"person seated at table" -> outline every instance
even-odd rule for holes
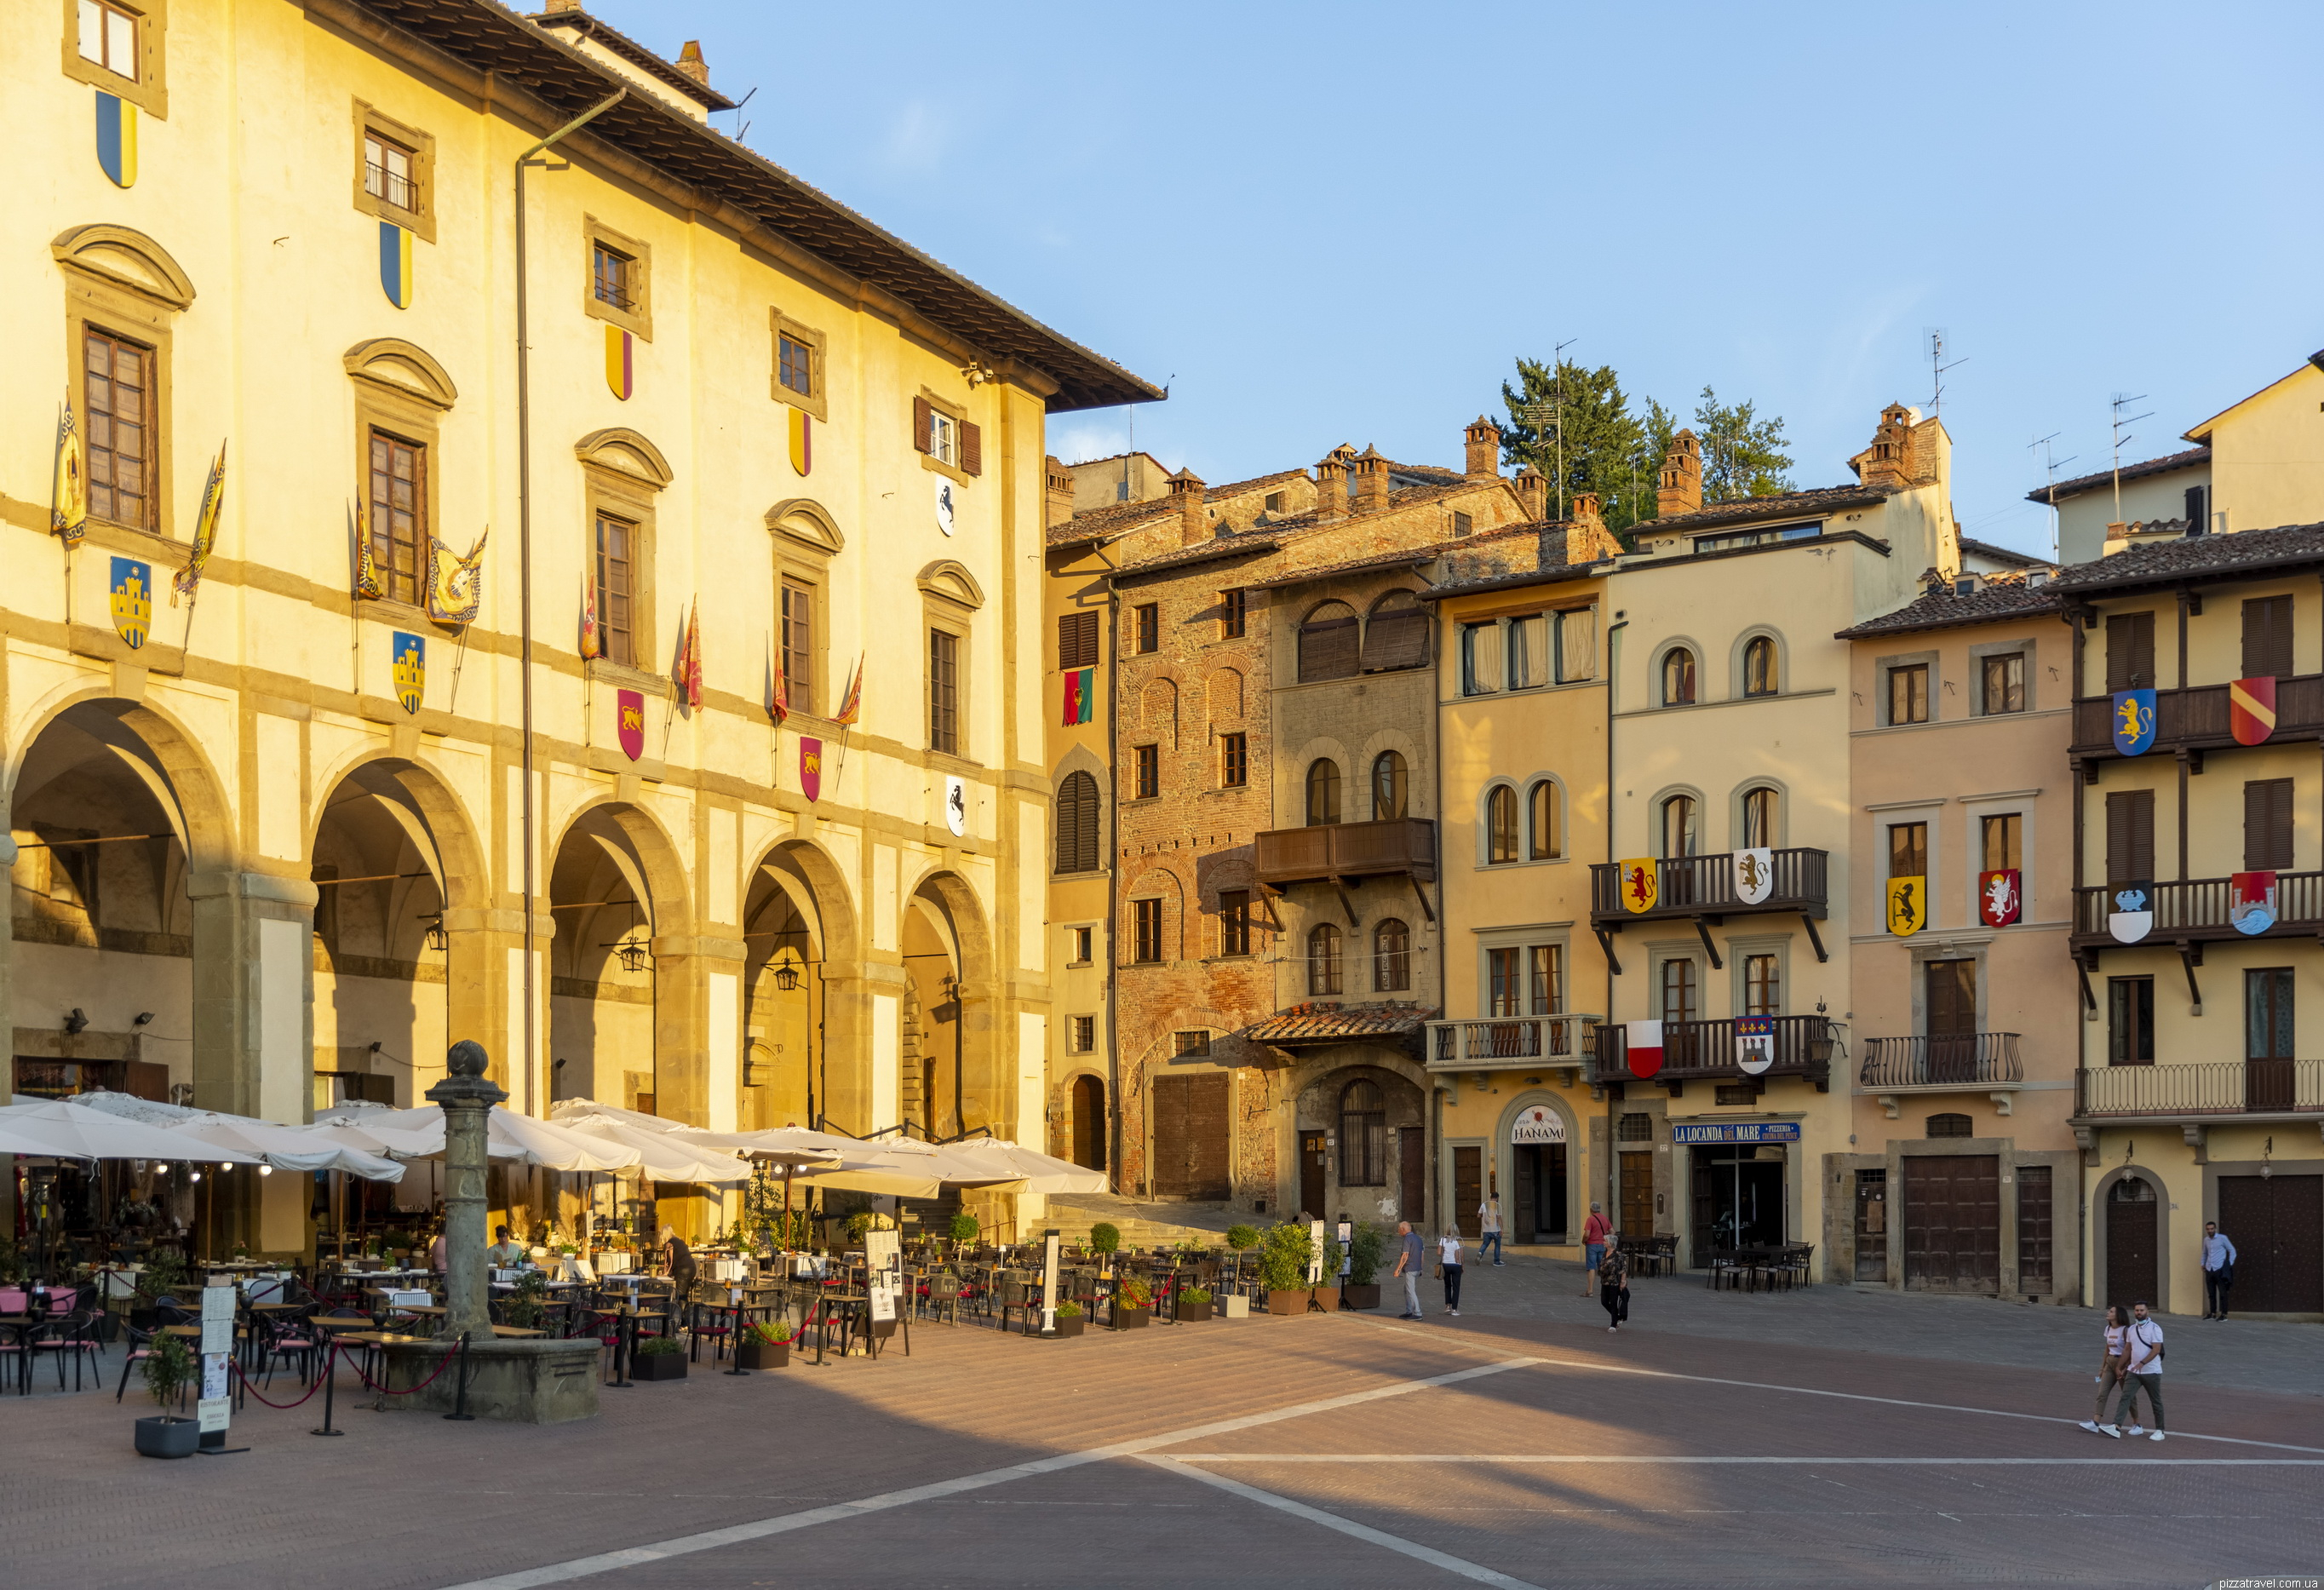
[[[498,1268],[512,1268],[524,1262],[528,1251],[521,1245],[512,1240],[511,1227],[503,1225],[495,1227],[496,1241],[485,1250],[485,1255],[488,1265]]]

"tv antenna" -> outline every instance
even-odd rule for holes
[[[2138,402],[2144,401],[2146,394],[2124,394],[2116,393],[2111,401],[2112,418],[2112,454],[2113,522],[2121,522],[2120,491],[2120,455],[2125,443],[2135,439],[2125,428],[2152,416],[2153,411],[2126,417],[2123,411]]]
[[[2052,512],[2053,561],[2062,556],[2061,541],[2059,531],[2054,497],[2057,470],[2064,464],[2071,462],[2076,456],[2070,456],[2064,459],[2055,458],[2052,445],[2060,432],[2054,432],[2029,442],[2029,451],[2038,448],[2042,452],[2046,479],[2045,498]]]
[[[1946,330],[1941,328],[1925,328],[1928,352],[1932,369],[1932,394],[1929,410],[1932,418],[1941,414],[1944,374],[1968,361],[1966,357],[1946,363]]]
[[[1536,446],[1539,433],[1545,429],[1554,431],[1554,474],[1553,518],[1563,520],[1563,489],[1562,409],[1563,405],[1562,355],[1576,339],[1568,339],[1554,347],[1552,367],[1552,397],[1520,405],[1517,411],[1517,417],[1536,430]]]

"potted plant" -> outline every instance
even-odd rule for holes
[[[1144,1327],[1151,1319],[1151,1290],[1147,1281],[1138,1276],[1124,1276],[1116,1283],[1111,1309],[1111,1328],[1119,1330]]]
[[[1120,1244],[1120,1233],[1116,1225],[1109,1222],[1097,1222],[1091,1227],[1089,1247],[1093,1253],[1109,1256],[1119,1253]]]
[[[1082,1308],[1077,1303],[1068,1301],[1058,1305],[1055,1312],[1055,1317],[1057,1336],[1061,1337],[1078,1337],[1084,1334],[1085,1323]]]
[[[196,1374],[195,1357],[180,1337],[159,1334],[152,1339],[143,1370],[143,1384],[164,1410],[160,1416],[138,1419],[134,1427],[134,1448],[140,1455],[159,1457],[181,1457],[193,1455],[198,1443],[199,1421],[177,1417],[167,1411],[180,1397]]]
[[[1349,1273],[1342,1291],[1342,1307],[1357,1311],[1379,1308],[1381,1290],[1378,1279],[1386,1251],[1386,1238],[1379,1225],[1360,1222],[1353,1226],[1349,1245]]]
[[[687,1359],[683,1345],[673,1336],[652,1336],[640,1341],[636,1346],[630,1369],[630,1377],[635,1381],[660,1381],[687,1378]]]
[[[774,1322],[756,1321],[748,1326],[738,1347],[738,1367],[747,1370],[779,1369],[787,1366],[793,1330],[787,1319]]]
[[[1260,1234],[1253,1225],[1237,1222],[1227,1229],[1222,1240],[1234,1257],[1231,1271],[1234,1282],[1220,1302],[1220,1311],[1224,1318],[1236,1319],[1248,1317],[1251,1299],[1245,1290],[1248,1280],[1242,1255],[1259,1243]]]
[[[1270,1314],[1285,1316],[1305,1313],[1314,1290],[1306,1278],[1314,1246],[1306,1225],[1286,1222],[1268,1228],[1261,1240],[1259,1262],[1262,1280],[1268,1290],[1268,1308]]]
[[[1337,1311],[1342,1300],[1341,1271],[1343,1250],[1328,1226],[1322,1245],[1321,1281],[1314,1288],[1315,1302],[1327,1311]]]
[[[181,1257],[175,1249],[154,1249],[138,1277],[130,1311],[131,1324],[142,1330],[153,1330],[158,1323],[157,1299],[175,1292],[185,1285],[186,1277]]]
[[[964,1248],[973,1247],[979,1238],[981,1227],[977,1216],[964,1210],[953,1215],[948,1225],[948,1234],[956,1253]]]
[[[1179,1292],[1176,1308],[1176,1318],[1181,1323],[1204,1322],[1213,1318],[1213,1293],[1205,1288],[1192,1287]]]
[[[544,1272],[531,1269],[523,1273],[516,1282],[514,1290],[503,1305],[503,1323],[513,1327],[527,1329],[539,1329],[546,1313],[547,1278]]]

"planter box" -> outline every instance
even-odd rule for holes
[[[1180,1323],[1189,1323],[1208,1321],[1213,1317],[1213,1302],[1210,1300],[1196,1302],[1182,1300],[1177,1304],[1176,1317]]]
[[[1111,1328],[1121,1330],[1145,1327],[1150,1321],[1152,1317],[1152,1308],[1129,1308],[1117,1305],[1111,1308]]]
[[[686,1378],[687,1367],[687,1354],[678,1353],[633,1356],[629,1372],[631,1380],[644,1382],[673,1380]]]
[[[1082,1336],[1087,1323],[1086,1318],[1082,1317],[1059,1317],[1055,1321],[1057,1336],[1061,1338]]]
[[[1303,1287],[1296,1290],[1270,1290],[1267,1295],[1268,1314],[1277,1316],[1305,1315],[1314,1289]]]
[[[1241,1293],[1231,1293],[1222,1299],[1223,1317],[1230,1319],[1240,1319],[1248,1317],[1250,1311],[1250,1299]]]
[[[1316,1303],[1327,1311],[1337,1311],[1340,1307],[1342,1289],[1337,1285],[1319,1285],[1313,1290]]]
[[[1342,1288],[1342,1308],[1351,1310],[1367,1310],[1379,1308],[1381,1299],[1381,1287],[1377,1282],[1362,1284],[1350,1283]]]
[[[198,1420],[182,1419],[169,1419],[158,1416],[137,1419],[134,1427],[134,1449],[142,1456],[168,1458],[188,1457],[195,1454],[198,1441],[199,1425]]]
[[[754,1371],[780,1369],[787,1366],[790,1349],[790,1343],[770,1344],[746,1339],[737,1348],[737,1365],[742,1369]]]

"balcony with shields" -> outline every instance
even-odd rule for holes
[[[2324,731],[2324,674],[2294,674],[2294,598],[2288,594],[2244,599],[2240,610],[2241,644],[2238,683],[2246,685],[2241,735],[2234,687],[2228,681],[2158,688],[2154,613],[2112,613],[2106,617],[2104,641],[2105,692],[2074,699],[2070,753],[2095,783],[2098,763],[2122,757],[2116,737],[2119,727],[2114,692],[2153,689],[2153,741],[2140,754],[2189,755],[2191,772],[2201,772],[2204,753],[2270,740],[2313,741]],[[2204,598],[2190,592],[2188,617],[2201,615]],[[2252,695],[2250,681],[2262,681],[2273,698]]]
[[[1674,1097],[1682,1095],[1685,1083],[1707,1081],[1717,1086],[1762,1086],[1768,1079],[1795,1077],[1810,1082],[1819,1093],[1829,1092],[1832,1059],[1839,1048],[1834,1022],[1822,1014],[1757,1018],[1772,1025],[1772,1060],[1764,1071],[1755,1073],[1744,1070],[1735,1019],[1661,1022],[1662,1047],[1660,1064],[1642,1077],[1630,1068],[1629,1028],[1622,1022],[1600,1027],[1584,1077],[1594,1086],[1617,1088],[1634,1083],[1666,1087]]]
[[[1591,865],[1591,927],[1618,975],[1621,969],[1611,938],[1631,922],[1690,920],[1716,965],[1719,955],[1708,930],[1731,916],[1798,913],[1819,961],[1830,959],[1816,923],[1827,916],[1828,852],[1812,848],[1752,848],[1705,855],[1693,854],[1700,823],[1692,797],[1682,795],[1665,800],[1659,815],[1663,855]],[[1761,805],[1772,809],[1773,790],[1753,790],[1747,797],[1747,831],[1773,832],[1772,818],[1759,815]]]
[[[1921,966],[1923,1033],[1916,1036],[1875,1036],[1866,1039],[1866,1055],[1858,1075],[1858,1092],[1875,1095],[1890,1120],[1899,1118],[1904,1099],[1915,1094],[1987,1093],[2002,1116],[2011,1114],[2014,1094],[2024,1086],[2018,1033],[1980,1031],[1978,992],[1978,962],[1971,957],[1926,961]]]

